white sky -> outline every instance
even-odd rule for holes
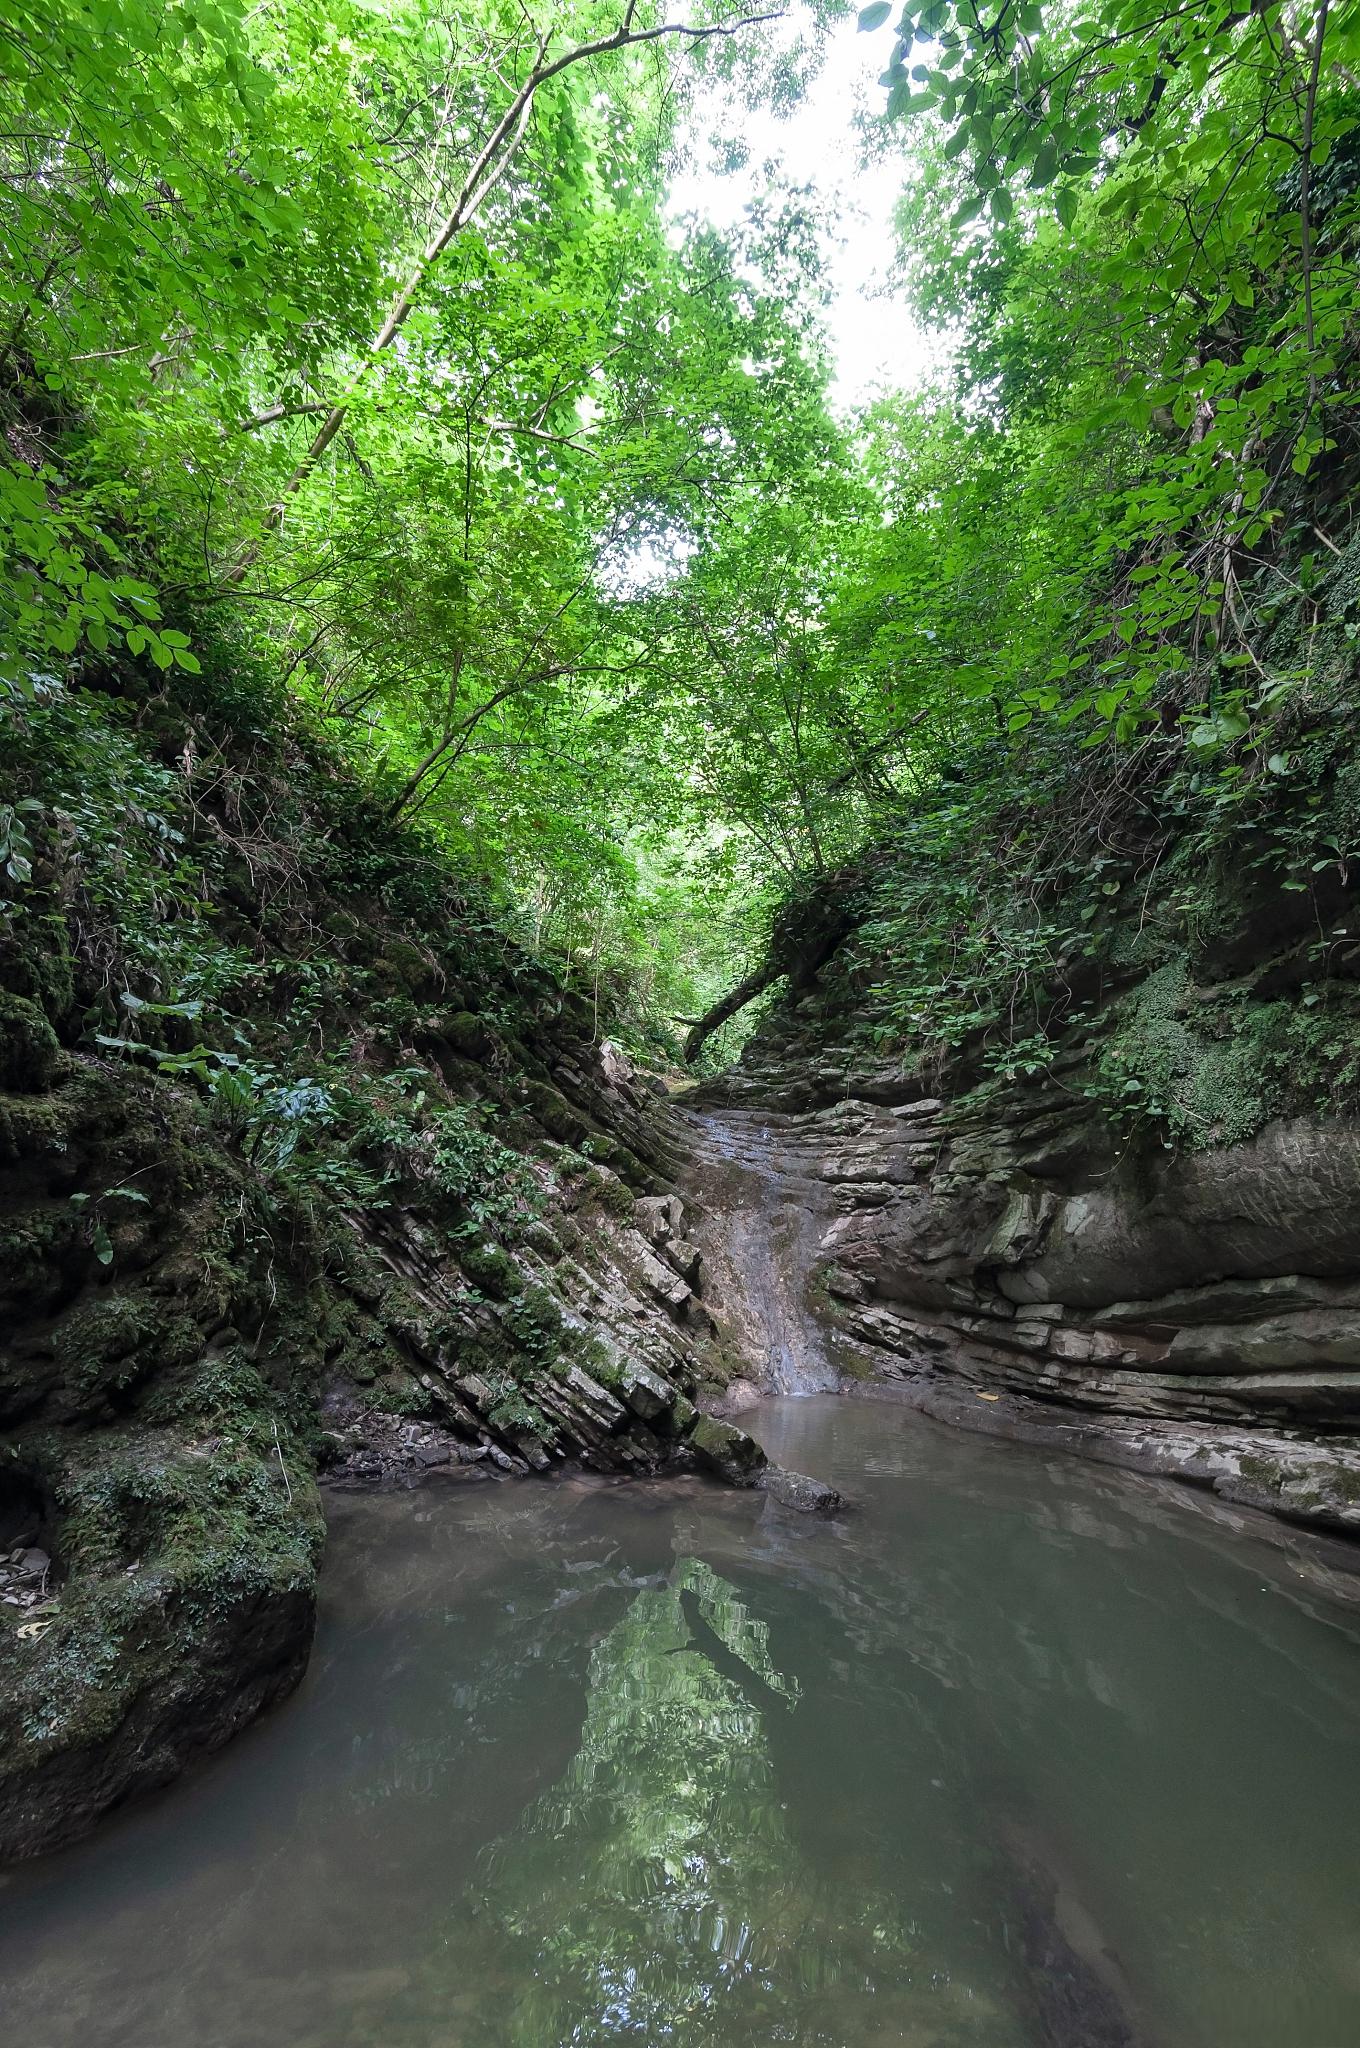
[[[939,342],[916,327],[903,301],[884,289],[893,251],[892,213],[904,179],[904,158],[894,152],[879,161],[863,165],[854,120],[862,106],[879,111],[887,95],[877,82],[893,45],[891,34],[859,34],[853,16],[830,33],[823,69],[799,106],[784,120],[716,93],[702,96],[691,122],[693,164],[671,185],[670,210],[677,214],[695,212],[722,230],[733,226],[764,181],[767,162],[778,164],[791,182],[811,185],[839,213],[840,234],[825,245],[833,301],[827,316],[836,368],[832,396],[838,410],[860,404],[882,386],[917,386],[939,364]],[[705,168],[709,137],[731,138],[735,130],[750,150],[747,166],[733,174],[717,175]]]

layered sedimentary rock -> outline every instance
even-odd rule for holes
[[[949,1420],[1052,1442],[1209,1483],[1224,1494],[1327,1527],[1360,1528],[1360,1130],[1346,1121],[1293,1119],[1272,1122],[1244,1142],[1192,1152],[1125,1145],[1089,1099],[1057,1075],[954,1101],[924,1094],[911,1075],[812,1037],[807,1020],[776,1016],[734,1073],[706,1086],[700,1099],[737,1129],[756,1128],[788,1158],[812,1159],[831,1212],[806,1281],[806,1309],[826,1326],[832,1356],[848,1381],[887,1383]]]

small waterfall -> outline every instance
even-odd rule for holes
[[[696,1112],[692,1190],[704,1218],[702,1235],[706,1262],[719,1280],[726,1319],[735,1327],[762,1390],[797,1396],[835,1390],[840,1382],[822,1330],[807,1300],[808,1281],[832,1213],[827,1191],[817,1172],[819,1153],[790,1120],[769,1111]]]

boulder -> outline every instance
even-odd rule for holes
[[[644,1287],[669,1310],[673,1316],[680,1317],[690,1299],[692,1291],[688,1283],[677,1274],[674,1269],[643,1247],[637,1263],[638,1275]]]
[[[666,1245],[664,1254],[667,1261],[691,1288],[697,1285],[701,1263],[701,1253],[699,1247],[689,1240],[675,1239]]]
[[[844,1506],[843,1496],[829,1484],[813,1477],[776,1466],[769,1466],[760,1483],[764,1491],[783,1507],[802,1513],[831,1514]]]
[[[699,1416],[689,1440],[698,1463],[733,1485],[748,1486],[755,1484],[767,1464],[766,1453],[755,1440],[731,1424],[710,1416]]]
[[[680,1198],[674,1195],[641,1197],[636,1201],[634,1212],[635,1226],[653,1246],[660,1247],[669,1243],[681,1227],[684,1211]]]
[[[633,1414],[645,1422],[653,1422],[673,1412],[677,1398],[676,1389],[640,1361],[631,1359],[623,1366],[619,1387],[624,1401]]]

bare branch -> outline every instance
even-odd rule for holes
[[[277,405],[254,417],[241,423],[231,431],[244,434],[288,418],[326,413],[330,408],[322,401]]]

